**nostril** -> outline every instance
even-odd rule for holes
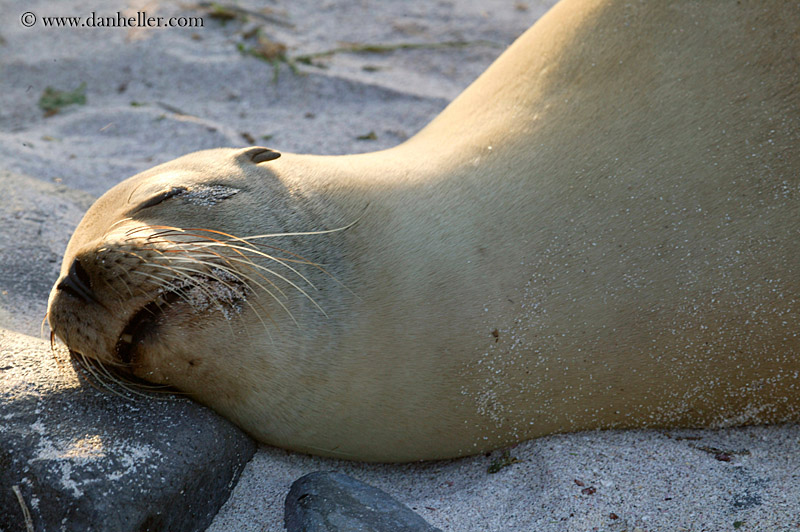
[[[73,261],[66,277],[58,284],[57,288],[79,299],[89,302],[98,302],[92,291],[91,286],[91,280],[88,274],[80,262],[76,257]]]
[[[69,274],[76,277],[82,285],[90,289],[91,285],[91,280],[88,273],[86,272],[85,268],[81,265],[80,260],[76,258],[73,262],[71,266]]]

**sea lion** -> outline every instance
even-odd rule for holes
[[[469,455],[550,433],[603,428],[716,426],[800,419],[800,93],[800,5],[796,2],[646,2],[563,0],[526,32],[481,76],[415,137],[390,150],[347,156],[282,155],[262,147],[196,152],[141,173],[112,188],[89,210],[70,241],[47,309],[51,327],[75,355],[157,384],[169,384],[219,411],[262,442],[311,453],[371,461],[404,461]]]

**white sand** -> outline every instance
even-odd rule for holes
[[[337,470],[385,490],[414,509],[435,526],[447,531],[511,531],[552,532],[575,531],[670,531],[794,531],[800,524],[798,509],[800,462],[797,446],[800,428],[794,427],[758,427],[719,431],[642,431],[587,433],[548,437],[521,444],[510,453],[522,461],[491,475],[486,469],[501,453],[451,461],[403,465],[373,465],[326,460],[263,447],[248,465],[234,493],[209,530],[282,531],[283,500],[293,479],[315,470]],[[724,462],[716,460],[713,453],[700,448],[750,452]],[[597,490],[591,495],[581,493],[589,487]],[[737,530],[736,522],[744,522]]]
[[[0,169],[23,173],[43,182],[55,181],[96,196],[124,178],[160,162],[201,148],[263,144],[281,151],[337,154],[386,148],[410,136],[436,114],[547,8],[549,1],[414,0],[405,2],[281,0],[264,4],[296,26],[289,29],[251,17],[248,22],[231,21],[223,25],[207,16],[201,29],[44,28],[43,16],[115,16],[117,11],[166,16],[196,16],[202,13],[178,2],[85,0],[70,2],[0,2]],[[282,531],[283,499],[293,479],[315,470],[337,469],[390,492],[443,530],[619,531],[786,530],[799,528],[800,428],[792,426],[714,431],[613,432],[555,436],[520,445],[511,452],[520,462],[491,475],[486,468],[499,454],[439,463],[377,466],[318,459],[262,446],[209,531]],[[336,48],[340,42],[381,43],[488,41],[498,44],[433,50],[406,50],[385,54],[339,54],[325,61],[327,70],[300,65],[302,75],[294,75],[284,63],[275,82],[271,65],[236,51],[243,34],[261,25],[265,34],[289,47],[289,56]],[[72,90],[86,82],[87,103],[46,119],[36,103],[46,86]],[[15,314],[0,313],[0,326],[36,336],[47,298],[39,297],[14,306]],[[62,229],[50,231],[48,245],[62,250],[81,213],[67,209],[53,213]],[[33,28],[22,27],[19,17],[28,10],[40,17]],[[711,448],[740,452],[729,462],[717,461]],[[256,11],[255,2],[237,2],[239,6]],[[378,140],[356,140],[372,131]],[[0,301],[14,301],[15,294],[2,294]]]

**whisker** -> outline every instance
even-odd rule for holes
[[[232,269],[236,269],[231,261],[247,265],[250,269],[257,270],[258,265],[245,255],[237,251],[237,257],[227,255],[215,251],[211,248],[216,246],[203,245],[195,249],[191,249],[187,250],[191,255],[186,258],[200,261],[211,265],[218,264],[213,260],[215,259],[228,264]],[[284,295],[280,288],[271,281],[256,271],[259,276],[269,283]],[[212,259],[207,261],[202,259]],[[182,258],[178,255],[177,259]]]
[[[244,263],[249,267],[256,266],[251,260],[225,256],[225,255],[204,249],[202,252],[199,250],[191,250],[192,256],[181,256],[173,257],[173,260],[204,265],[210,268],[218,268],[230,275],[239,282],[248,287],[253,284],[259,287],[281,306],[297,325],[297,322],[290,310],[267,288],[250,276],[238,271],[231,262],[231,260]],[[274,344],[274,340],[270,331],[263,319],[258,309],[251,303],[249,299],[244,299],[261,323],[270,339],[270,342]],[[255,270],[255,274],[273,287],[285,298],[288,296],[273,282]],[[210,258],[216,258],[223,262],[227,263],[229,267],[224,266],[214,262],[202,260],[207,257],[197,257],[202,253],[208,251]],[[272,318],[268,312],[266,312],[267,317],[276,327],[280,327]],[[259,304],[259,306],[263,312],[265,309]]]
[[[135,271],[131,273],[149,278],[156,281],[159,287],[169,292],[175,293],[182,300],[187,304],[192,306],[196,303],[187,292],[185,287],[180,286],[166,279],[150,273],[139,271]],[[181,280],[188,282],[190,287],[197,287],[204,291],[205,289],[190,276],[173,267],[169,267],[164,265],[153,263],[152,266],[164,268],[168,270]],[[210,300],[215,300],[215,296],[206,290],[206,293]],[[163,310],[160,303],[157,299],[153,302],[158,305],[159,309]]]
[[[150,399],[154,398],[171,399],[167,394],[171,395],[177,393],[167,386],[150,384],[142,382],[135,382],[115,374],[108,370],[105,364],[96,359],[90,358],[80,353],[70,351],[70,355],[87,374],[89,378],[84,375],[84,379],[94,388],[98,390],[106,390],[119,397],[130,400],[140,397]],[[134,397],[121,393],[116,387],[121,389]]]
[[[59,371],[63,371],[64,367],[61,360],[58,356],[58,351],[56,347],[56,336],[55,332],[51,328],[50,335],[50,352],[53,359],[55,361]]]
[[[226,241],[215,239],[201,235],[196,235],[189,233],[183,233],[183,236],[192,236],[203,239],[199,241],[184,241],[178,242],[166,239],[159,242],[170,244],[176,246],[176,249],[162,250],[166,252],[179,253],[196,250],[186,250],[182,245],[189,244],[203,248],[217,245],[224,248],[234,250],[245,259],[246,257],[242,251],[261,253],[256,249],[254,244],[245,242],[249,247],[235,246]],[[297,262],[290,259],[277,258],[263,253],[264,257],[282,264],[286,261]],[[288,267],[295,273],[301,277],[306,282],[313,287],[312,283],[293,268]],[[303,259],[302,264],[316,265],[315,263]],[[285,250],[280,250],[298,257],[300,257]],[[206,230],[215,233],[219,233],[218,231]],[[268,246],[274,249],[281,249]],[[190,229],[194,231],[199,229]],[[229,236],[225,233],[220,233]]]
[[[40,324],[40,340],[44,335],[44,331],[45,323],[48,323],[48,317],[46,313],[45,314]],[[51,348],[53,344],[53,336],[54,334],[51,328]]]
[[[264,270],[282,280],[304,295],[327,319],[328,315],[322,308],[308,293],[291,280],[273,270],[266,269]],[[302,279],[309,284],[312,288],[317,289],[315,285],[291,266],[284,264],[289,269],[295,273]],[[267,254],[254,250],[248,250],[266,258],[282,264],[280,260]],[[234,246],[231,244],[222,244],[220,245],[226,249],[247,249],[240,246]],[[216,247],[216,244],[207,244],[211,247]]]
[[[250,277],[243,278],[239,276],[237,270],[214,264],[213,267],[225,272],[233,277],[244,285],[249,287],[249,283],[255,284],[276,301],[290,317],[298,327],[300,326],[289,309],[267,288]],[[266,329],[271,339],[271,335],[259,312],[247,298],[243,299],[254,312]],[[220,278],[213,277],[219,282],[225,285],[233,291],[234,288],[228,285]],[[187,268],[186,271],[193,271],[201,275],[208,275],[204,272]],[[192,263],[192,259],[183,258],[179,257],[178,260],[180,260]],[[267,316],[277,327],[277,325],[267,312]],[[205,262],[198,261],[200,264],[207,265]],[[270,284],[275,285],[267,280]],[[282,295],[286,296],[281,292]]]
[[[302,256],[291,252],[282,248],[261,242],[250,243],[250,245],[272,249],[297,257],[297,259],[293,259],[281,257],[276,259],[281,262],[290,262],[298,264],[302,264],[312,266],[326,275],[356,298],[361,299],[358,295],[332,274],[320,264],[309,260]]]
[[[204,292],[212,304],[225,316],[225,308],[219,297],[206,288],[194,278],[184,271],[192,271],[206,277],[210,277],[225,285],[224,281],[210,275],[206,272],[175,266],[170,267],[156,263],[151,263],[152,266],[164,268],[169,270],[177,276],[181,276],[181,280],[184,280],[189,283],[189,288],[197,288]],[[186,287],[180,287],[168,281],[164,280],[162,286],[166,285],[170,291],[175,293],[187,304],[194,309],[198,302],[190,296],[185,290]],[[157,276],[137,271],[135,273],[157,279],[161,279]],[[235,337],[235,333],[229,320],[228,325],[232,337]],[[235,292],[235,288],[226,285],[231,291]]]
[[[290,310],[268,289],[250,277],[242,278],[234,268],[228,268],[218,264],[211,264],[212,270],[217,269],[226,273],[235,279],[234,280],[249,288],[249,282],[255,284],[268,294],[284,309],[298,327],[297,322]],[[186,267],[175,267],[187,272],[191,272],[203,277],[210,277],[226,287],[234,293],[237,291],[236,287],[229,284],[222,278],[209,272]],[[262,323],[266,328],[266,324],[262,320],[259,312],[247,298],[242,299],[251,308]],[[182,257],[178,260],[190,263],[197,263],[208,266],[209,264],[199,261],[195,261]],[[214,297],[211,293],[208,297]],[[270,316],[270,320],[274,322]]]
[[[236,241],[241,241],[246,242],[255,239],[297,236],[306,236],[328,234],[346,230],[357,224],[360,220],[360,218],[347,225],[338,228],[327,230],[310,231],[300,232],[276,233],[249,236],[247,237],[239,237],[219,231],[208,229],[197,228],[187,229],[187,231],[205,231],[226,236]]]
[[[133,219],[129,217],[125,218],[123,218],[117,221],[110,225],[108,229],[104,232],[103,237],[100,239],[104,241],[106,238],[112,231],[115,227],[125,222],[130,221]]]
[[[180,228],[171,226],[158,225],[142,224],[144,225],[137,226],[126,231],[125,235],[128,237],[136,233],[153,229],[162,229],[167,231],[167,233],[172,232],[180,234],[184,231]]]
[[[263,270],[277,277],[285,282],[301,293],[305,297],[327,318],[329,317],[322,307],[304,290],[291,280],[273,270],[258,265],[244,255],[243,251],[253,253],[278,263],[282,264],[298,276],[315,289],[317,288],[313,283],[293,267],[270,255],[248,247],[236,246],[229,243],[221,242],[210,238],[208,242],[203,243],[202,250],[211,247],[221,247],[225,249],[232,249],[245,259],[246,263]],[[261,285],[259,285],[277,301],[290,316],[293,321],[297,324],[296,320],[291,312],[273,295]],[[190,251],[196,251],[183,248],[172,250],[162,250],[168,252],[178,253]],[[209,232],[220,233],[210,229]],[[225,260],[233,260],[232,256]],[[175,243],[177,247],[180,244]],[[196,230],[190,229],[186,231]]]
[[[328,234],[346,230],[352,227],[360,221],[361,217],[346,226],[328,230],[254,235],[247,237],[240,237],[221,231],[203,228],[178,228],[170,226],[145,226],[136,230],[153,229],[163,229],[163,231],[150,235],[147,239],[149,243],[154,243],[153,238],[176,234],[183,236],[195,237],[203,239],[199,242],[195,241],[183,241],[179,243],[168,239],[161,241],[176,246],[189,243],[193,245],[200,245],[210,241],[223,247],[236,250],[240,255],[244,256],[242,252],[252,252],[274,262],[278,262],[290,270],[313,288],[317,289],[310,280],[294,268],[290,266],[288,262],[313,266],[327,275],[354,296],[358,297],[355,293],[319,264],[282,248],[261,242],[250,242],[255,239],[273,238],[281,236],[295,236]],[[256,247],[265,247],[280,251],[298,259],[281,258],[259,251]],[[193,232],[209,233],[224,236],[227,240],[218,240],[199,234],[193,234]],[[323,314],[327,315],[308,294],[303,294],[315,304]],[[229,243],[239,241],[248,247],[234,246]],[[165,251],[179,253],[185,250],[175,249]]]
[[[225,257],[225,256],[209,250],[207,257],[202,255],[203,251],[195,250],[191,256],[178,256],[173,258],[174,261],[182,261],[193,262],[213,267],[221,266],[216,263],[210,261],[202,260],[207,258],[211,259],[215,258],[219,258],[230,265],[224,269],[232,275],[238,272],[231,261],[240,263],[253,270],[255,274],[276,289],[284,298],[289,297],[277,285],[258,271],[258,269],[263,269],[268,272],[273,273],[269,269],[258,265],[246,258]],[[247,281],[257,282],[249,276],[245,276],[243,272],[239,272]]]

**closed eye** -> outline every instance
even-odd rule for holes
[[[187,189],[183,187],[174,187],[152,197],[141,204],[136,208],[136,212],[137,211],[157,205],[166,200],[180,194],[184,193]]]

